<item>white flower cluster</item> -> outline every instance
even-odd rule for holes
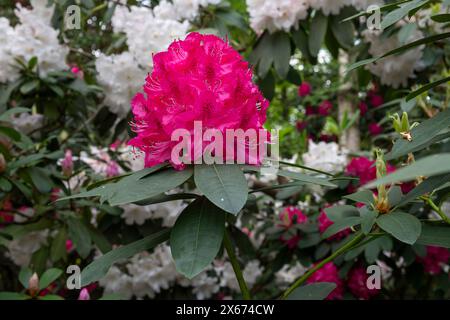
[[[341,149],[337,143],[333,142],[326,143],[322,141],[315,144],[312,140],[309,140],[308,148],[308,152],[303,154],[302,157],[305,166],[321,170],[326,172],[333,173],[341,172],[347,164],[347,160],[346,151]]]
[[[287,264],[283,266],[280,270],[275,273],[275,280],[276,284],[280,286],[281,288],[285,288],[289,285],[293,283],[308,270],[302,264],[298,262],[297,261],[295,265],[291,265]]]
[[[108,272],[98,283],[104,288],[105,294],[117,294],[126,299],[133,297],[142,298],[146,297],[153,298],[157,294],[173,285],[177,285],[188,288],[192,288],[192,293],[199,299],[207,299],[211,297],[222,289],[227,288],[232,291],[239,292],[239,287],[230,262],[223,259],[217,260],[201,273],[191,280],[187,279],[176,272],[175,265],[172,259],[169,246],[164,244],[156,248],[151,254],[147,253],[141,253],[134,256],[126,263],[120,267],[114,265]],[[243,275],[247,283],[250,287],[254,285],[258,277],[262,275],[263,269],[257,260],[248,262],[243,271]]]
[[[10,241],[7,245],[8,250],[7,255],[16,265],[21,266],[28,266],[33,253],[37,251],[47,242],[48,230],[44,230],[42,231],[36,231],[30,232],[16,239]]]
[[[42,127],[44,122],[44,116],[40,114],[21,113],[19,116],[14,116],[10,118],[12,118],[12,122],[15,128],[19,131],[25,134],[28,134]]]
[[[162,1],[153,10],[146,7],[131,6],[130,8],[121,5],[116,7],[112,20],[113,32],[125,33],[128,50],[120,54],[107,56],[101,53],[96,62],[96,69],[98,73],[98,80],[104,89],[105,95],[105,103],[112,112],[124,118],[130,109],[130,102],[132,98],[141,88],[147,74],[151,71],[153,54],[167,49],[170,43],[176,39],[183,38],[187,33],[190,25],[187,19],[192,20],[199,14],[200,7],[219,3],[221,0],[175,0],[172,2]]]
[[[299,20],[302,20],[306,18],[308,14],[309,4],[309,0],[280,0],[276,1],[270,0],[246,0],[248,10],[250,17],[250,24],[252,28],[256,33],[260,34],[266,29],[272,32],[279,30],[289,31],[292,27],[297,28]]]
[[[409,50],[402,54],[389,56],[380,60],[375,63],[369,64],[366,68],[373,74],[379,77],[382,84],[398,88],[402,86],[407,86],[409,78],[415,78],[415,71],[422,69],[423,65],[421,61],[423,54],[423,45]],[[395,34],[389,37],[384,37],[378,33],[380,31],[366,30],[363,32],[364,40],[370,44],[369,53],[374,57],[380,56],[389,51],[399,47],[402,45],[399,41],[398,36]],[[407,41],[407,43],[417,40],[423,37],[422,31],[414,30]]]
[[[248,10],[250,17],[250,24],[252,28],[256,33],[260,34],[266,29],[272,32],[279,30],[289,31],[292,27],[297,28],[299,21],[306,19],[310,8],[321,11],[326,15],[337,15],[344,6],[353,6],[358,10],[365,10],[371,5],[376,4],[381,5],[384,0],[246,0]]]
[[[51,19],[54,10],[54,6],[47,7],[47,0],[31,0],[32,9],[25,8],[18,4],[15,13],[20,22],[14,28],[10,26],[8,19],[0,16],[0,30],[2,30],[0,36],[0,82],[7,82],[16,80],[19,76],[19,71],[16,65],[15,59],[20,59],[27,63],[32,57],[37,57],[40,75],[45,76],[50,72],[68,69],[65,60],[69,50],[66,46],[60,44],[58,40],[58,31],[51,26]]]
[[[135,224],[140,225],[144,224],[146,220],[151,219],[162,219],[162,225],[166,227],[171,227],[175,224],[176,219],[181,212],[186,206],[182,200],[176,200],[167,202],[154,204],[146,206],[140,206],[132,204],[123,205],[121,207],[124,211],[121,216],[125,221],[126,224],[130,225]]]

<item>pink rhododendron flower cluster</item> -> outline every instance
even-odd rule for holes
[[[185,129],[193,135],[194,131],[194,121],[202,121],[203,128],[219,130],[224,138],[227,129],[258,130],[263,129],[263,125],[266,119],[266,112],[269,103],[262,95],[259,89],[252,81],[252,73],[248,65],[237,52],[225,41],[215,35],[204,35],[197,33],[190,33],[185,40],[174,41],[165,52],[161,52],[153,56],[153,72],[147,77],[144,87],[144,93],[139,93],[132,99],[132,110],[134,117],[134,129],[137,135],[129,144],[145,152],[145,166],[149,167],[166,161],[171,160],[171,151],[177,145],[178,141],[171,141],[172,133],[178,129]],[[202,155],[191,152],[192,162]],[[251,146],[246,145],[246,157]],[[208,144],[204,141],[202,145],[202,151]],[[223,157],[227,159],[226,151]]]
[[[309,278],[308,277],[307,283],[330,282],[336,283],[337,287],[327,296],[326,300],[334,300],[343,298],[344,284],[340,278],[338,273],[338,269],[333,262],[327,262],[323,267],[318,270]]]
[[[325,100],[319,105],[318,109],[318,113],[323,116],[325,116],[329,115],[333,107],[332,103],[330,101],[326,100]]]
[[[307,222],[307,217],[299,208],[292,206],[288,206],[280,213],[279,218],[281,222],[280,226],[288,230],[295,224],[302,224]],[[300,235],[296,234],[288,238],[286,238],[283,234],[280,239],[291,249],[295,248],[300,240]]]
[[[383,132],[383,128],[377,123],[371,123],[368,125],[368,129],[371,136],[375,136],[381,134]]]
[[[319,228],[319,230],[321,234],[325,232],[334,222],[329,219],[325,211],[323,210],[322,210],[318,218]],[[351,233],[351,229],[347,228],[327,238],[328,241],[339,240],[345,238],[347,235]]]
[[[418,261],[423,264],[425,272],[435,275],[442,273],[442,266],[448,263],[450,256],[450,252],[447,248],[432,246],[426,246],[426,257],[418,257]]]
[[[370,290],[367,286],[368,275],[363,267],[354,267],[349,273],[347,279],[347,285],[351,293],[358,298],[362,299],[367,300],[377,295],[380,290],[375,288]]]

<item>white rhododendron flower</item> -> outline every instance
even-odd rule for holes
[[[308,270],[302,264],[298,262],[297,261],[295,265],[289,265],[287,264],[283,266],[280,270],[275,273],[275,280],[278,285],[283,288],[285,288],[289,285],[293,283]]]
[[[365,11],[369,6],[374,5],[382,6],[384,3],[384,1],[382,0],[351,0],[351,5],[356,9],[361,11]]]
[[[415,71],[422,69],[421,59],[423,55],[423,46],[419,46],[411,49],[399,55],[392,55],[380,60],[375,63],[369,64],[366,68],[373,74],[379,77],[382,84],[397,88],[407,86],[409,78],[415,78]],[[370,44],[369,52],[374,58],[383,55],[383,54],[399,47],[402,45],[399,41],[398,36],[394,35],[389,37],[382,37],[378,31],[365,30],[363,34],[365,41]],[[414,30],[411,34],[407,42],[408,43],[419,39],[423,37],[423,33],[418,30]]]
[[[352,0],[310,0],[310,3],[311,7],[317,10],[321,10],[325,15],[337,15],[343,7],[347,6],[352,5]]]
[[[302,157],[305,166],[321,170],[326,172],[335,173],[339,172],[343,170],[347,163],[347,158],[345,150],[341,150],[338,144],[334,142],[327,143],[323,141],[316,143],[309,139],[308,152],[303,154]]]
[[[10,241],[7,245],[8,252],[7,254],[14,263],[19,266],[28,266],[32,257],[33,253],[37,251],[47,242],[48,230],[44,230],[40,231],[33,231],[26,234],[20,237]]]
[[[298,25],[298,21],[306,18],[308,14],[308,0],[281,0],[277,1],[269,0],[246,0],[248,10],[250,17],[250,24],[253,30],[258,33],[262,33],[266,29],[272,32],[279,30],[289,31],[292,27],[296,28]]]

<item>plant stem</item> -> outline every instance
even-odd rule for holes
[[[237,280],[239,284],[240,289],[243,296],[244,300],[251,300],[251,296],[247,286],[244,279],[240,266],[234,251],[232,242],[231,241],[227,230],[225,230],[224,237],[224,245],[231,263]]]
[[[298,287],[302,284],[313,274],[327,263],[333,260],[342,254],[349,250],[355,245],[361,241],[365,236],[363,233],[360,233],[351,240],[338,249],[332,254],[317,264],[307,272],[301,277],[282,294],[281,299],[285,299]]]
[[[305,166],[280,160],[279,163],[283,165],[300,168],[304,169],[308,171],[311,171],[329,176],[335,176],[332,174],[318,169],[312,168]]]
[[[450,219],[433,201],[430,197],[421,197],[422,200],[426,201],[431,208],[440,216],[442,220],[448,224],[450,224]]]

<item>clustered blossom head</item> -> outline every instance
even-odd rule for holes
[[[219,130],[224,138],[227,129],[241,129],[245,131],[251,129],[258,131],[263,129],[268,103],[252,80],[252,74],[247,63],[241,57],[227,42],[216,36],[191,33],[184,40],[172,42],[168,50],[157,54],[153,56],[154,70],[147,78],[144,87],[144,93],[138,93],[132,101],[132,110],[134,117],[134,130],[138,135],[128,143],[145,153],[145,165],[149,167],[171,159],[171,150],[179,141],[171,141],[172,133],[178,129],[188,130],[193,137],[194,121],[201,121],[203,128]],[[203,142],[203,149],[207,146]],[[246,146],[246,153],[250,147]]]
[[[321,234],[325,232],[334,222],[329,219],[325,211],[326,210],[322,210],[318,218],[319,228],[319,230]],[[349,234],[351,233],[351,229],[347,228],[329,237],[327,240],[331,241],[336,240],[340,240],[344,238]]]
[[[319,105],[318,109],[318,113],[323,116],[325,116],[329,115],[333,107],[332,103],[328,100],[325,100]]]
[[[331,282],[336,284],[336,288],[327,296],[326,300],[335,300],[343,298],[344,284],[340,278],[338,273],[338,269],[333,262],[328,262],[321,268],[315,272],[312,276],[308,278],[307,283]]]
[[[367,300],[379,294],[380,290],[375,288],[371,289],[367,288],[367,283],[368,275],[363,267],[354,267],[349,273],[347,279],[347,285],[351,293],[358,298],[361,299]]]
[[[305,97],[311,94],[312,90],[311,85],[307,82],[305,81],[301,83],[298,89],[298,95],[301,97]]]
[[[288,206],[280,213],[279,218],[281,221],[280,227],[284,228],[287,232],[294,224],[303,224],[307,222],[307,217],[299,208],[292,206]],[[298,233],[287,238],[284,234],[279,239],[286,244],[291,250],[296,247],[300,239],[300,235]]]
[[[419,257],[418,260],[424,267],[425,272],[434,275],[440,274],[442,271],[442,266],[448,263],[450,256],[450,251],[446,248],[439,247],[433,246],[426,246],[426,257]]]
[[[359,184],[360,186],[364,185],[373,180],[376,179],[376,171],[375,162],[365,157],[354,157],[346,167],[346,173],[351,176],[359,178]],[[391,173],[391,172],[395,171],[395,167],[391,165],[387,164],[387,173]]]

